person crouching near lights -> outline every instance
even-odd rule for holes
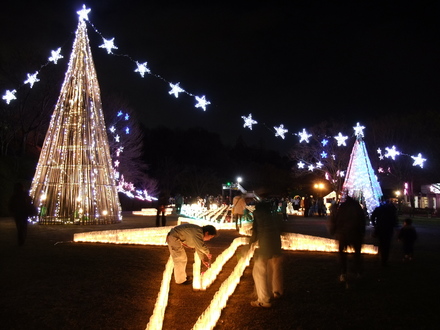
[[[283,294],[283,277],[282,262],[281,237],[281,229],[282,217],[277,211],[277,207],[272,200],[267,199],[263,199],[255,205],[254,220],[250,244],[258,243],[258,248],[255,252],[254,259],[254,264],[252,273],[255,285],[255,289],[257,296],[257,300],[251,302],[251,306],[268,308],[272,307],[272,300],[280,298]],[[261,198],[263,195],[258,194]]]
[[[187,256],[185,248],[194,248],[205,266],[209,267],[209,262],[204,261],[206,255],[209,261],[213,258],[208,248],[205,244],[205,242],[210,240],[217,235],[217,231],[215,227],[211,225],[207,225],[202,227],[194,224],[181,224],[170,230],[166,239],[170,253],[174,263],[174,279],[177,284],[191,284],[193,279],[186,274]]]

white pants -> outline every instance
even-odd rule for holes
[[[255,287],[258,299],[259,302],[268,303],[276,292],[282,295],[284,290],[283,285],[282,256],[275,256],[271,258],[266,258],[259,256],[257,251],[252,273],[255,285]]]
[[[179,239],[173,236],[169,235],[167,238],[168,247],[174,264],[174,274],[175,282],[179,284],[185,282],[187,278],[186,268],[187,262],[187,257],[186,252]]]

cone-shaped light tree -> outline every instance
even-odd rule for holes
[[[355,128],[356,140],[352,150],[345,180],[343,186],[343,194],[347,194],[352,197],[364,201],[369,216],[379,204],[382,196],[382,190],[372,168],[363,137],[363,127],[358,124]]]
[[[114,223],[122,220],[121,211],[117,190],[101,103],[100,90],[90,48],[85,19],[81,14],[68,67],[58,100],[47,132],[31,187],[31,195],[39,209],[39,216],[38,221],[43,224],[67,223],[96,224]]]

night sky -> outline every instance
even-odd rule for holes
[[[27,1],[16,1],[1,5],[1,53],[19,50],[31,53],[44,64],[53,49],[63,46],[64,59],[58,63],[60,71],[66,70],[78,19],[77,11],[85,4],[90,9],[89,20],[107,40],[115,37],[116,54],[128,56],[112,56],[100,47],[102,40],[89,24],[88,31],[102,94],[116,94],[127,101],[147,127],[165,126],[175,128],[201,127],[220,134],[226,143],[233,142],[240,133],[248,144],[258,143],[259,139],[288,148],[298,138],[291,134],[327,119],[345,120],[354,125],[385,113],[399,114],[428,109],[439,109],[440,81],[439,2],[433,1],[358,1],[294,1],[216,2],[156,1],[109,1],[46,1],[29,5]],[[180,82],[180,86],[190,93],[199,96],[205,95],[211,103],[205,112],[195,106],[195,98],[181,93],[178,100],[168,94],[168,82]],[[143,78],[137,73],[134,61],[146,62],[154,75],[147,75]],[[244,127],[241,117],[250,114],[259,122],[251,131]],[[275,136],[273,127],[282,124],[289,130],[285,140]],[[18,88],[2,79],[2,90]],[[28,72],[33,73],[39,68],[29,67]]]

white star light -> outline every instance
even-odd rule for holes
[[[112,53],[112,49],[117,49],[119,48],[114,45],[114,38],[110,40],[103,38],[104,44],[100,45],[99,48],[105,48],[107,50],[108,54],[110,54]]]
[[[115,141],[119,143],[120,141],[120,136],[117,134],[115,137]]]
[[[79,14],[79,19],[80,21],[87,20],[88,22],[88,13],[92,10],[90,9],[86,9],[86,7],[83,3],[83,7],[82,10],[78,11],[77,12],[78,16]]]
[[[2,99],[6,101],[7,105],[8,103],[9,105],[11,100],[15,100],[16,98],[15,96],[16,90],[11,90],[13,91],[7,90],[5,94],[5,95],[2,96]]]
[[[139,72],[142,78],[143,78],[145,73],[149,73],[151,72],[150,69],[147,68],[147,62],[140,64],[140,63],[136,61],[137,67],[137,69],[133,72]]]
[[[113,133],[116,131],[116,130],[114,126],[112,126],[108,129]]]
[[[60,54],[61,48],[58,48],[56,51],[52,50],[51,52],[51,56],[47,59],[50,61],[54,62],[54,64],[58,64],[57,63],[58,60],[63,58],[64,57]]]
[[[27,83],[31,86],[29,87],[32,88],[35,82],[41,81],[37,78],[38,72],[39,71],[35,72],[32,76],[31,74],[27,74],[28,79],[25,82],[24,80],[24,84],[28,84]]]
[[[179,82],[175,84],[170,83],[169,85],[171,88],[171,90],[169,92],[170,95],[174,94],[175,97],[178,98],[178,94],[185,91],[179,86],[180,84],[180,82]]]
[[[247,116],[249,117],[242,116],[240,117],[244,120],[244,124],[243,127],[247,127],[251,130],[252,130],[252,126],[253,124],[257,124],[257,121],[256,121],[252,119],[252,115],[251,113]]]
[[[320,161],[319,160],[316,164],[316,167],[320,169],[321,168],[323,167],[323,163]]]
[[[297,166],[299,166],[297,167],[301,169],[304,168],[305,164],[305,162],[304,164],[301,160],[300,162],[298,162]]]
[[[286,129],[284,129],[284,125],[282,124],[281,123],[279,127],[274,127],[275,131],[276,131],[275,135],[276,137],[279,136],[283,139],[286,137],[283,135],[289,131]]]
[[[391,157],[394,161],[396,156],[400,155],[400,152],[396,150],[395,146],[393,144],[392,148],[385,147],[386,151],[387,151],[384,156],[387,158]]]
[[[339,134],[336,136],[333,137],[337,140],[337,145],[339,146],[344,145],[342,146],[346,146],[346,145],[345,141],[349,138],[347,136],[343,136],[340,131]]]
[[[298,142],[306,141],[304,142],[309,143],[309,139],[312,135],[311,134],[307,134],[306,130],[304,128],[303,131],[298,133],[299,137],[300,135],[300,141]]]
[[[206,106],[212,103],[206,100],[204,95],[201,97],[195,96],[195,97],[198,102],[195,106],[197,108],[202,108],[205,112],[206,110]]]
[[[427,159],[422,158],[422,156],[420,152],[416,158],[416,156],[412,156],[410,157],[414,159],[413,167],[414,166],[421,166],[419,167],[423,168],[423,165],[426,160]]]
[[[364,126],[360,126],[358,121],[356,126],[352,128],[355,130],[355,135],[357,138],[362,137],[364,137],[363,129],[365,129],[365,127]]]
[[[313,171],[314,170],[314,166],[313,165],[309,165],[308,168],[309,171]]]

